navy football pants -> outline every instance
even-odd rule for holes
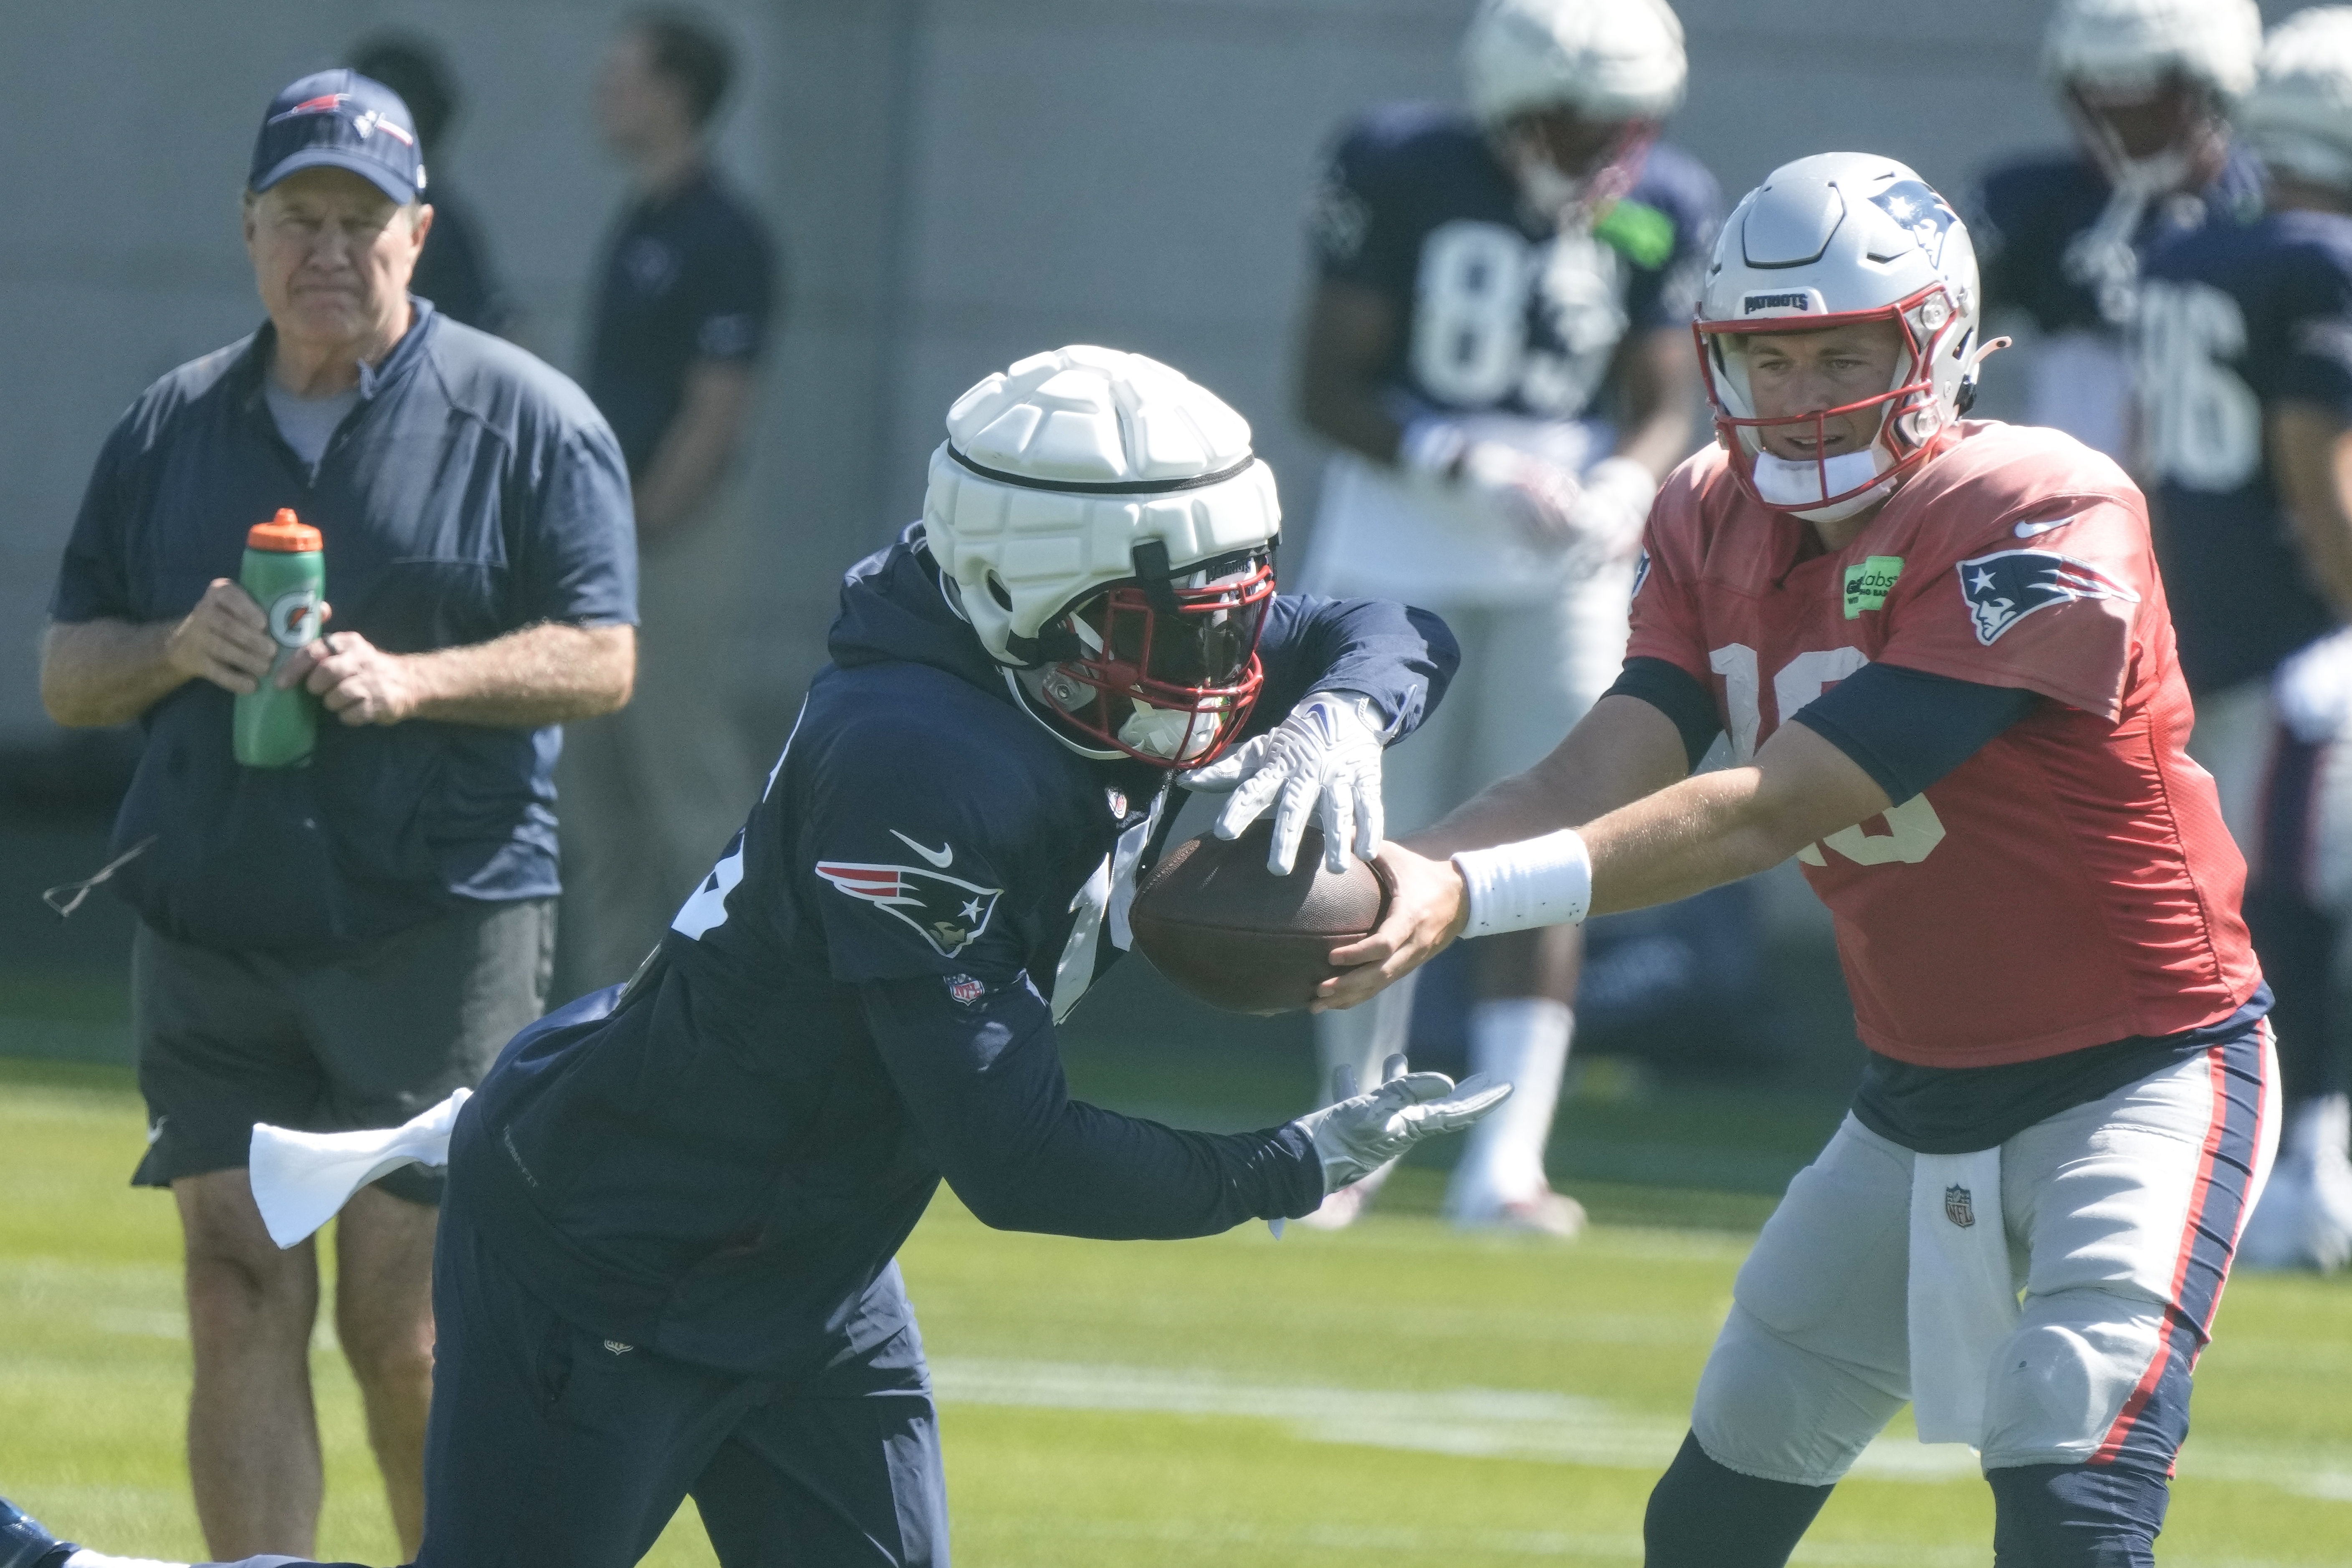
[[[426,1530],[417,1568],[628,1568],[647,1552],[685,1498],[692,1496],[724,1568],[945,1568],[949,1559],[944,1486],[934,1408],[919,1360],[896,1341],[859,1365],[799,1388],[719,1374],[591,1337],[539,1302],[470,1227],[460,1199],[444,1206],[435,1267],[436,1371],[425,1466]],[[878,1381],[870,1366],[894,1355],[918,1369]],[[854,1379],[857,1392],[828,1394],[824,1379]]]
[[[471,1229],[461,1202],[446,1206],[436,1262],[436,1363],[425,1471],[427,1521],[418,1568],[627,1568],[646,1553],[686,1496],[692,1496],[724,1568],[944,1568],[948,1561],[945,1497],[934,1407],[919,1363],[889,1392],[834,1395],[709,1372],[635,1349],[617,1349],[566,1321],[534,1298]]]

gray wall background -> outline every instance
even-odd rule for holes
[[[1039,348],[1087,340],[1153,353],[1220,392],[1249,418],[1281,481],[1294,554],[1311,518],[1321,453],[1288,413],[1288,355],[1305,283],[1298,226],[1321,145],[1349,115],[1385,98],[1452,96],[1452,49],[1472,0],[713,0],[747,67],[722,132],[723,161],[770,216],[790,258],[789,321],[771,363],[750,472],[764,529],[756,619],[745,648],[756,703],[775,733],[820,652],[838,569],[919,512],[925,458],[952,395],[991,370]],[[527,317],[524,340],[562,368],[577,366],[587,279],[624,186],[590,129],[586,84],[620,6],[603,0],[96,0],[67,6],[0,0],[0,185],[13,195],[0,260],[0,745],[42,741],[34,652],[54,567],[100,440],[128,400],[158,374],[250,330],[259,314],[236,230],[236,198],[258,112],[275,89],[380,26],[409,26],[442,40],[460,71],[469,107],[435,175],[470,199]],[[1676,0],[1689,35],[1692,92],[1669,134],[1706,162],[1733,195],[1787,157],[1861,146],[1904,158],[1953,194],[1989,159],[2062,137],[2033,67],[2045,0]]]

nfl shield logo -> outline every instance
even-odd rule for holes
[[[975,978],[966,975],[954,975],[947,980],[947,988],[952,999],[961,1004],[969,1005],[977,1001],[985,994],[985,985]]]
[[[1975,1223],[1971,1193],[1967,1187],[1956,1184],[1948,1186],[1945,1194],[1944,1207],[1947,1217],[1955,1226],[1963,1228],[1972,1227]]]

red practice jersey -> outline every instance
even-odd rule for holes
[[[2054,430],[1970,422],[1840,552],[1822,553],[1811,525],[1748,498],[1714,447],[1684,463],[1662,489],[1650,521],[1628,654],[1671,661],[1711,689],[1739,762],[1822,690],[1872,660],[1976,683],[2029,689],[2049,700],[1923,794],[1801,851],[1805,876],[1832,914],[1862,1037],[1872,1048],[1906,1062],[1954,1068],[2037,1059],[2129,1037],[2169,1035],[2222,1019],[2249,999],[2262,979],[2240,912],[2245,866],[2223,825],[2212,780],[2184,752],[2193,718],[2140,492],[2111,460]]]

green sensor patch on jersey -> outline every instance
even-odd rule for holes
[[[1675,237],[1675,222],[1665,212],[1643,203],[1622,198],[1612,205],[1592,229],[1595,237],[1617,249],[1641,268],[1654,271],[1664,266],[1673,253]]]
[[[1904,565],[1903,557],[1873,555],[1864,562],[1846,567],[1843,582],[1844,617],[1848,619],[1857,618],[1863,612],[1881,610]]]

